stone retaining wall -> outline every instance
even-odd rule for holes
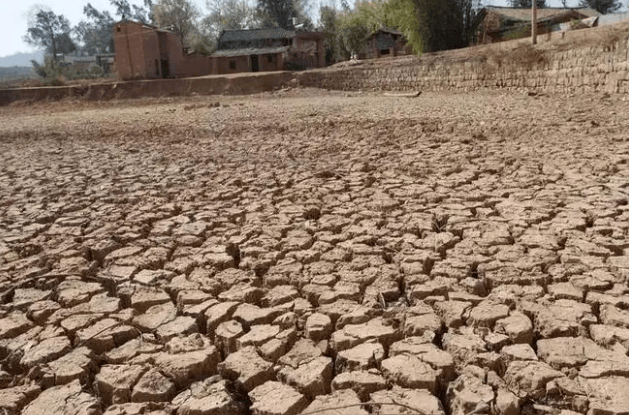
[[[473,90],[481,88],[527,88],[550,92],[590,92],[594,91],[629,92],[629,23],[615,25],[577,31],[540,36],[538,45],[534,47],[529,39],[525,39],[440,53],[426,54],[420,57],[412,56],[346,63],[325,69],[303,72],[297,75],[300,85],[342,90],[419,90],[434,91],[457,90]]]

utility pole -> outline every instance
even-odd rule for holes
[[[533,45],[537,44],[537,11],[536,0],[532,0],[532,24],[531,29],[532,43]]]

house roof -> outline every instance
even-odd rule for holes
[[[239,56],[256,55],[273,54],[280,53],[288,51],[289,47],[283,46],[285,47],[259,48],[230,49],[216,51],[216,52],[211,55],[213,57],[232,57]]]
[[[397,30],[388,28],[379,28],[379,29],[375,31],[368,35],[365,39],[368,39],[380,33],[386,33],[398,36],[402,36],[404,34],[403,33]]]
[[[486,6],[485,9],[488,12],[492,12],[500,15],[501,19],[505,20],[526,22],[530,22],[532,19],[530,8],[517,8],[493,6]],[[587,8],[537,8],[537,19],[542,20],[551,19],[568,13],[575,12],[584,16],[585,17],[590,17],[599,16],[599,13],[593,9],[585,7]]]
[[[262,28],[258,29],[227,30],[224,30],[219,37],[219,42],[244,41],[244,42],[256,40],[271,39],[280,39],[291,38],[295,36],[295,31],[278,28]]]

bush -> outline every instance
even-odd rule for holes
[[[78,69],[61,65],[48,55],[44,60],[44,64],[42,65],[33,60],[32,63],[34,72],[41,78],[44,84],[54,86],[64,85],[67,80],[92,79],[102,78],[105,74],[102,68],[96,65],[91,65],[87,68]]]

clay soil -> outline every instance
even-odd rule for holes
[[[243,97],[191,97],[117,101],[16,104],[0,109],[0,414],[214,415],[371,414],[619,414],[629,412],[629,238],[629,104],[624,97],[599,93],[586,96],[538,95],[521,92],[425,93],[416,98],[389,97],[381,94],[294,89]]]

